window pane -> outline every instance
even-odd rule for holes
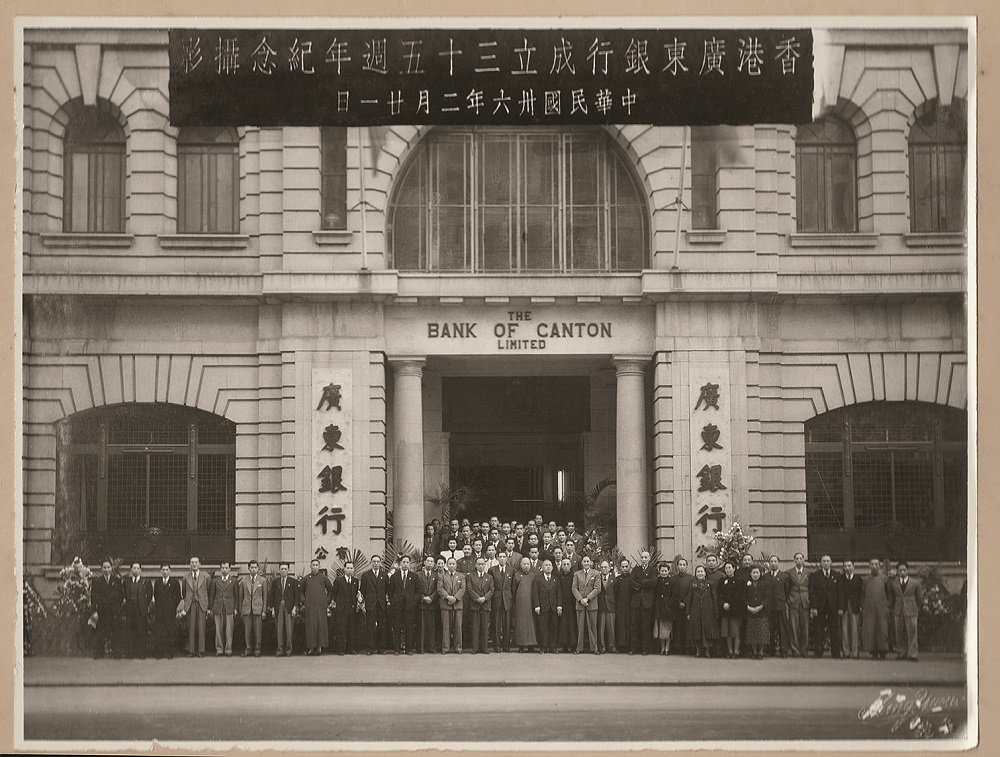
[[[716,160],[717,143],[708,140],[701,129],[694,127],[691,133],[692,140],[691,145],[692,215],[692,229],[717,229],[716,197],[717,185]]]
[[[819,230],[820,200],[817,189],[820,185],[820,173],[818,157],[814,152],[807,152],[803,150],[799,153],[797,162],[798,230],[804,232],[814,232]]]
[[[911,220],[911,227],[914,231],[925,232],[934,230],[934,215],[932,207],[932,155],[929,149],[914,147],[911,157],[911,169],[910,184],[912,215]]]
[[[482,267],[486,270],[511,270],[511,209],[507,207],[486,207],[480,211],[480,223],[482,230],[480,245],[482,253]]]
[[[603,268],[602,262],[603,238],[599,224],[600,210],[585,208],[573,208],[570,219],[570,236],[572,268],[576,270],[597,270]]]
[[[100,198],[101,208],[101,220],[100,225],[96,230],[112,233],[123,231],[124,209],[123,203],[124,161],[124,155],[113,152],[109,152],[99,155],[99,163],[102,167],[102,194]]]
[[[179,214],[179,230],[183,232],[200,232],[205,230],[204,221],[204,210],[205,200],[202,183],[202,162],[206,156],[188,153],[179,155],[179,186],[182,190],[178,203]]]
[[[860,527],[886,526],[892,522],[892,469],[889,451],[858,451],[852,454],[852,467],[855,513],[855,524]]]
[[[200,533],[233,529],[234,501],[233,483],[234,479],[234,455],[221,455],[199,454],[197,466],[198,494],[197,503],[198,509],[197,526]]]
[[[346,127],[322,127],[321,132],[321,219],[323,229],[341,229],[346,228],[347,215],[346,208]]]
[[[942,205],[943,209],[941,224],[941,231],[962,231],[965,226],[966,203],[965,198],[965,157],[964,152],[954,148],[949,148],[945,150],[944,162],[945,177],[943,182],[944,194]]]
[[[436,190],[438,194],[437,201],[443,205],[463,205],[469,201],[468,183],[470,178],[467,160],[467,142],[439,142],[437,152],[437,177]]]
[[[529,140],[525,144],[525,200],[528,205],[537,205],[554,204],[557,200],[557,184],[555,180],[555,165],[557,144],[549,141]]]
[[[597,144],[591,141],[574,140],[569,142],[569,158],[568,163],[571,173],[569,187],[568,203],[574,205],[593,205],[599,203],[602,199],[599,191],[600,177],[600,162],[602,155]]]
[[[147,481],[146,466],[147,455],[143,454],[108,455],[108,501],[107,530],[113,532],[129,531],[138,529],[145,525],[146,485]]]
[[[425,259],[424,245],[425,241],[425,228],[426,208],[412,207],[397,207],[394,212],[393,217],[392,237],[393,241],[393,265],[400,270],[418,270],[422,268],[421,261]]]
[[[852,232],[856,230],[855,211],[856,206],[855,199],[854,156],[850,154],[835,154],[830,157],[830,169],[828,173],[831,183],[830,191],[831,195],[830,200],[831,226],[828,230],[838,232]]]
[[[438,267],[442,270],[463,270],[466,266],[467,243],[469,227],[467,210],[461,207],[457,208],[449,208],[443,207],[438,209],[437,237]]]
[[[188,460],[186,454],[150,454],[150,475],[149,490],[150,506],[149,525],[166,529],[185,530],[187,523],[187,476]]]
[[[511,163],[512,145],[506,141],[485,140],[482,144],[480,155],[482,183],[482,203],[488,205],[504,205],[510,203],[512,185],[511,180]]]
[[[933,494],[934,490],[933,471],[933,457],[930,451],[893,450],[893,471],[895,487],[896,520],[905,526],[916,528],[934,528]]]
[[[524,212],[522,245],[524,258],[524,267],[529,270],[553,270],[555,266],[555,255],[554,242],[555,238],[556,210],[552,208],[536,208],[528,207]]]
[[[215,154],[213,162],[216,174],[215,179],[215,196],[212,201],[215,208],[215,225],[208,231],[220,233],[231,233],[236,231],[237,226],[234,214],[234,196],[235,188],[233,183],[235,162],[235,156],[230,154]]]
[[[647,246],[645,221],[641,208],[634,206],[619,206],[612,209],[612,217],[615,221],[616,227],[612,240],[615,247],[613,251],[616,260],[615,269],[621,271],[631,271],[642,270],[645,265],[645,251]]]
[[[843,452],[817,452],[809,455],[806,472],[807,526],[821,528],[841,528],[845,526],[844,517],[843,486]]]
[[[75,153],[71,156],[72,166],[72,186],[70,190],[72,198],[70,208],[70,223],[69,230],[76,232],[87,232],[89,197],[89,155],[85,153]]]

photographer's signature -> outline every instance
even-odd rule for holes
[[[964,695],[947,695],[933,694],[924,688],[912,693],[883,689],[871,704],[859,710],[858,717],[861,721],[870,722],[889,723],[890,733],[919,738],[940,738],[954,735],[957,728],[955,718],[964,719],[966,708],[966,699]]]

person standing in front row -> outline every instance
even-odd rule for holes
[[[844,565],[844,572],[839,575],[839,594],[842,610],[840,635],[842,647],[842,657],[847,658],[859,658],[859,622],[861,610],[863,586],[862,578],[855,573],[855,567],[852,560],[845,560]]]
[[[863,648],[870,653],[873,659],[885,659],[888,648],[888,636],[890,600],[890,591],[886,577],[882,574],[880,560],[873,557],[870,561],[870,575],[863,580],[862,594],[863,598],[861,609],[862,617],[861,631]]]
[[[762,575],[761,579],[765,586],[768,594],[767,612],[769,617],[770,643],[770,650],[773,657],[781,656],[786,659],[789,649],[789,614],[788,600],[791,582],[789,575],[779,569],[779,559],[775,554],[769,557],[768,571]]]
[[[475,570],[467,576],[467,595],[468,611],[472,613],[471,628],[472,654],[488,653],[488,644],[489,624],[494,587],[492,576],[486,571],[486,558],[480,555],[476,560]]]
[[[361,576],[360,585],[365,604],[368,648],[368,654],[379,653],[387,653],[389,644],[388,623],[389,598],[388,591],[388,577],[381,564],[381,556],[373,555],[371,559],[371,569]]]
[[[400,557],[399,564],[400,569],[392,577],[389,582],[389,591],[393,614],[393,632],[394,651],[397,656],[405,649],[408,655],[413,655],[413,633],[414,619],[417,603],[417,578],[410,569],[410,557],[404,554]]]
[[[214,618],[215,632],[215,656],[232,656],[233,626],[237,603],[237,582],[231,574],[231,567],[229,561],[222,561],[221,566],[221,576],[215,576],[210,586],[209,598],[210,606],[210,615]]]
[[[669,565],[665,562],[661,562],[658,567],[659,574],[653,591],[654,595],[654,637],[660,641],[660,655],[669,655],[675,615],[677,611],[677,602],[673,583],[669,573]],[[644,649],[641,654],[647,654]]]
[[[436,618],[439,618],[439,605],[437,591],[437,580],[438,574],[435,569],[435,558],[429,554],[424,557],[423,568],[417,576],[417,589],[419,628],[418,639],[415,651],[419,654],[426,652],[430,653],[437,650],[437,625]]]
[[[101,566],[101,575],[92,579],[90,586],[90,597],[91,609],[96,616],[96,633],[94,659],[100,659],[107,653],[114,657],[120,654],[118,639],[118,620],[124,601],[121,578],[113,572],[111,560],[104,559]]]
[[[329,634],[327,618],[327,609],[332,591],[332,584],[326,573],[320,571],[320,561],[314,558],[310,564],[310,573],[301,579],[299,590],[304,606],[304,612],[307,656],[322,654],[323,647],[329,646]]]
[[[275,620],[277,636],[277,647],[276,656],[292,656],[293,622],[296,615],[299,602],[298,582],[294,577],[289,576],[290,564],[282,561],[279,565],[279,575],[272,584],[269,605],[271,613]]]
[[[750,571],[750,578],[746,585],[747,620],[746,627],[745,644],[751,648],[753,658],[758,660],[763,659],[763,650],[769,639],[769,619],[766,611],[767,591],[761,580],[761,572],[758,566],[754,565]]]
[[[923,599],[922,585],[918,578],[909,576],[908,562],[899,560],[896,567],[897,578],[890,582],[892,613],[895,623],[895,639],[897,658],[918,662],[918,612]]]
[[[200,559],[193,556],[190,561],[190,572],[185,576],[181,615],[187,617],[188,629],[188,657],[194,657],[196,652],[199,657],[204,657],[206,619],[210,609],[209,596],[210,580],[208,574],[200,569]]]
[[[354,562],[348,561],[344,563],[343,575],[338,575],[333,584],[333,589],[335,640],[335,653],[341,657],[349,650],[351,654],[355,654],[355,632],[358,625],[358,596],[360,585],[354,574]]]
[[[630,633],[632,591],[631,570],[631,562],[626,558],[622,558],[619,565],[619,570],[616,580],[616,639],[617,647],[620,652],[627,652],[632,650]]]
[[[696,657],[708,657],[719,636],[716,609],[717,598],[715,586],[707,580],[707,573],[703,564],[695,567],[695,575],[686,595],[685,604],[687,608],[688,630],[688,638],[690,643],[696,646]]]
[[[803,553],[799,552],[794,555],[795,566],[788,572],[790,580],[788,591],[788,603],[790,634],[790,650],[793,657],[804,657],[808,654],[809,642],[809,610],[810,606],[809,587],[809,575],[804,566],[805,559]]]
[[[506,553],[501,552],[498,556],[498,564],[490,569],[490,574],[493,580],[494,588],[492,603],[493,645],[495,652],[510,652],[513,605],[513,583],[515,572],[513,568],[509,565]]]
[[[815,655],[818,659],[823,656],[824,642],[827,632],[829,633],[831,658],[840,659],[840,641],[839,637],[840,619],[843,613],[839,593],[839,580],[832,568],[832,559],[828,554],[821,557],[821,569],[811,574],[809,581],[810,605],[810,616],[817,619],[815,646]]]
[[[241,656],[247,657],[251,652],[256,658],[261,656],[261,640],[263,628],[263,618],[267,611],[267,586],[266,579],[258,575],[259,565],[255,559],[248,562],[249,575],[241,577],[238,584],[237,601],[237,608],[243,624],[245,645]]]
[[[442,617],[442,654],[447,654],[450,650],[457,654],[462,654],[462,640],[463,602],[466,592],[465,575],[457,570],[457,561],[453,556],[447,559],[447,570],[439,579],[437,589]]]
[[[727,640],[727,659],[734,659],[740,656],[741,636],[741,627],[747,606],[745,596],[746,582],[740,582],[735,576],[735,564],[728,560],[724,565],[724,577],[717,585],[717,599],[719,607],[719,615],[722,637]],[[773,583],[769,588],[769,596],[773,596]]]
[[[631,606],[630,655],[639,652],[646,655],[653,644],[652,631],[654,602],[653,591],[657,582],[657,571],[650,563],[650,552],[643,549],[640,553],[640,564],[634,567],[631,572],[631,579],[632,591]]]
[[[597,598],[600,592],[600,585],[597,574],[592,568],[592,559],[588,556],[584,556],[582,560],[582,569],[575,574],[571,592],[576,600],[576,608],[578,631],[577,643],[575,653],[583,652],[584,642],[584,630],[585,628],[593,654],[601,654],[596,636],[598,608]]]
[[[613,572],[609,561],[605,560],[601,562],[599,579],[600,589],[597,602],[598,610],[598,652],[618,652],[615,634],[617,587],[617,580]]]
[[[519,652],[523,653],[526,649],[530,651],[538,644],[534,611],[533,584],[541,575],[530,571],[530,559],[524,556],[520,562],[519,569],[515,571],[512,587],[514,602],[513,627],[513,644],[519,648]]]
[[[167,563],[160,566],[161,578],[156,580],[153,585],[153,624],[155,658],[160,659],[165,656],[169,659],[173,659],[176,643],[177,618],[182,597],[180,584],[177,579],[170,576],[170,567]]]
[[[537,617],[537,634],[539,650],[543,654],[547,651],[555,653],[557,649],[558,621],[559,617],[563,612],[563,599],[559,582],[552,573],[552,564],[550,560],[545,560],[542,564],[542,570],[541,574],[536,574],[531,588],[534,611]]]
[[[137,563],[132,563],[130,574],[126,579],[123,587],[127,645],[126,652],[126,659],[145,659],[146,650],[148,619],[148,608],[152,593],[151,588],[146,580],[141,574],[141,565]]]

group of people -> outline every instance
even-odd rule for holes
[[[246,647],[241,654],[259,656],[264,617],[275,619],[278,656],[292,655],[293,622],[300,614],[304,622],[306,655],[365,652],[405,654],[518,651],[614,653],[743,657],[822,655],[828,638],[832,657],[859,657],[862,650],[881,660],[894,640],[899,658],[917,660],[917,615],[922,599],[919,579],[909,576],[906,562],[897,562],[894,578],[884,574],[879,559],[870,560],[868,576],[856,574],[851,560],[835,571],[829,556],[822,556],[819,570],[807,571],[802,553],[794,555],[795,566],[784,572],[776,555],[763,567],[744,554],[738,565],[710,555],[690,573],[686,558],[654,564],[649,551],[641,551],[636,566],[627,558],[595,564],[572,521],[563,528],[537,517],[526,523],[428,523],[421,557],[402,554],[388,567],[377,554],[359,576],[349,561],[334,579],[313,559],[309,573],[299,579],[284,562],[275,578],[261,577],[256,560],[248,564],[249,575],[236,577],[224,561],[218,575],[209,576],[194,557],[182,581],[170,576],[170,566],[161,566],[161,579],[145,580],[137,562],[123,581],[117,578],[107,560],[91,585],[91,603],[97,630],[96,657],[104,652],[120,620],[124,619],[126,657],[145,655],[147,620],[151,619],[156,657],[173,657],[177,618],[187,619],[188,656],[204,656],[206,618],[214,618],[216,656],[231,656],[235,618],[242,620]]]

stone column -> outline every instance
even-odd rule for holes
[[[645,388],[645,369],[648,359],[640,356],[616,356],[613,360],[617,377],[616,456],[617,527],[618,549],[631,560],[641,548],[651,545],[650,518],[650,504],[648,494]]]
[[[393,402],[393,470],[393,522],[394,540],[407,541],[418,550],[422,548],[424,505],[424,464],[423,441],[422,382],[424,360],[420,358],[390,359],[394,377]]]

